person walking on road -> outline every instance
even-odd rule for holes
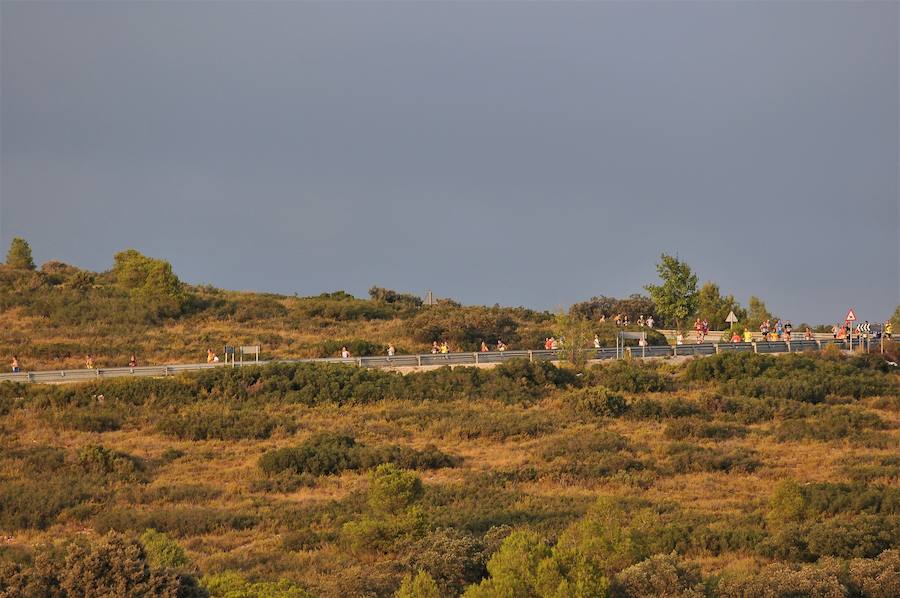
[[[342,346],[341,351],[341,356],[343,359],[347,359],[351,357],[351,355],[349,351],[346,346]]]
[[[488,346],[485,342],[484,340],[481,341],[480,352],[483,352],[481,353],[489,352],[490,350]]]
[[[599,337],[596,333],[593,341],[593,345],[595,349],[597,349],[601,348],[601,345]]]
[[[752,342],[752,333],[748,330],[750,329],[745,329],[743,333],[743,338],[744,342],[748,343]]]
[[[389,344],[387,349],[387,353],[388,357],[391,357],[395,355],[395,348],[393,344]]]
[[[214,352],[209,348],[208,347],[207,354],[207,363],[212,363],[216,360],[216,356]]]
[[[440,348],[437,341],[435,340],[432,345],[431,352],[433,354],[437,354],[440,352]]]
[[[654,324],[654,319],[651,315],[647,317],[646,324],[648,328],[653,328]]]
[[[888,339],[892,339],[892,331],[893,325],[891,320],[889,320],[884,323],[883,329],[883,333],[884,337]]]
[[[447,341],[443,341],[440,346],[439,350],[441,354],[448,355],[450,351],[449,348]]]
[[[133,368],[137,366],[137,363],[135,354],[131,354],[129,361],[129,367]]]
[[[85,359],[85,367],[88,369],[94,369],[95,367],[93,356],[90,354],[88,354]]]
[[[14,355],[11,363],[12,373],[19,373],[20,371],[20,366],[18,358]]]

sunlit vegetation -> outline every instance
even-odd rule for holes
[[[900,588],[900,431],[900,375],[881,358],[807,355],[769,356],[729,354],[676,363],[616,362],[577,370],[515,360],[493,369],[449,368],[404,375],[340,365],[283,364],[260,368],[220,369],[165,379],[122,379],[61,386],[0,384],[0,557],[0,596],[264,596],[268,597],[431,596],[895,596]]]

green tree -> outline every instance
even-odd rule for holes
[[[594,329],[591,321],[583,317],[558,313],[556,317],[554,334],[561,342],[559,353],[561,359],[567,360],[578,368],[584,366],[590,356],[594,333]]]
[[[16,237],[12,239],[6,258],[6,264],[11,267],[18,269],[35,270],[35,267],[30,246],[27,241],[19,237]]]
[[[657,271],[662,281],[662,285],[648,285],[644,288],[649,292],[656,308],[657,313],[667,319],[675,322],[677,330],[681,330],[681,322],[696,312],[698,300],[697,286],[698,278],[692,271],[689,265],[675,257],[663,253],[657,267]]]
[[[551,549],[536,533],[528,531],[516,531],[509,535],[503,542],[498,550],[486,564],[490,576],[477,585],[470,586],[464,594],[464,598],[497,598],[501,597],[518,598],[538,597],[537,583],[538,565],[551,555]]]
[[[190,561],[186,555],[183,548],[174,540],[170,538],[165,534],[151,528],[146,530],[140,537],[140,542],[144,547],[148,561],[153,568],[164,568],[181,569],[190,565]]]
[[[423,495],[423,487],[420,478],[414,474],[404,470],[391,463],[385,463],[378,466],[373,472],[371,485],[369,491],[369,504],[375,512],[396,514],[401,512],[416,502]]]
[[[775,320],[775,317],[768,311],[764,302],[760,299],[754,296],[751,296],[748,303],[747,327],[751,329],[757,329],[762,322],[766,320]]]
[[[712,282],[706,282],[701,287],[698,293],[698,316],[708,320],[712,329],[727,329],[730,325],[725,321],[730,311],[734,312],[739,322],[744,323],[747,317],[747,312],[740,305],[733,295],[721,296],[719,286]]]
[[[895,331],[900,330],[900,305],[897,305],[891,319],[892,324]]]
[[[400,587],[394,595],[394,598],[440,598],[441,595],[435,580],[426,572],[420,569],[415,576],[409,575],[405,576]]]
[[[188,298],[183,285],[173,271],[170,262],[148,257],[133,249],[129,249],[118,253],[114,257],[113,272],[119,285],[131,291],[132,299],[153,315],[159,317],[171,317],[179,315],[183,310]]]

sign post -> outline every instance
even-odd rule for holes
[[[731,329],[733,330],[734,326],[735,323],[739,321],[738,320],[732,309],[729,313],[725,320],[726,322],[730,324]]]
[[[848,331],[850,349],[852,352],[853,346],[853,322],[857,320],[854,310],[850,308],[845,318],[845,326]]]

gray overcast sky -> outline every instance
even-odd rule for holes
[[[884,319],[900,300],[900,186],[898,182],[900,5],[896,2],[586,3],[14,2],[0,3],[0,193],[0,233],[4,249],[13,235],[28,238],[38,262],[56,258],[93,270],[110,268],[113,252],[130,247],[170,261],[183,280],[229,288],[312,294],[341,288],[362,296],[371,284],[456,298],[464,302],[554,308],[598,294],[628,295],[654,279],[659,252],[679,253],[705,280],[713,280],[745,304],[750,294],[762,296],[772,310],[795,321],[836,321],[853,305],[861,318]]]

